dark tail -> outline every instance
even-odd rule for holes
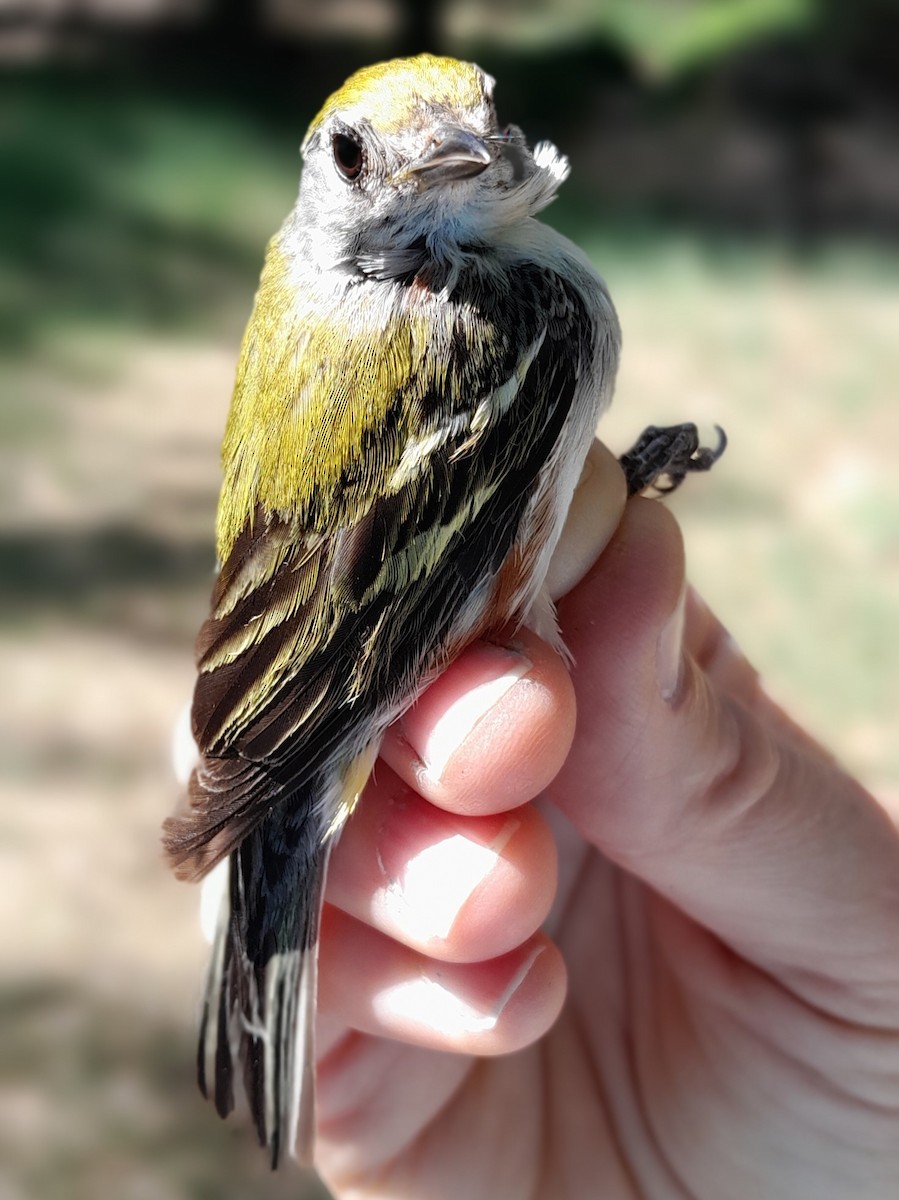
[[[234,1080],[238,1065],[261,1145],[269,1147],[273,1169],[285,1154],[294,1154],[302,1163],[311,1163],[314,1137],[314,1044],[318,927],[329,849],[311,836],[310,822],[292,828],[282,812],[275,812],[254,829],[228,859],[229,884],[221,906],[208,975],[198,1049],[198,1081],[204,1096],[212,1095],[218,1111],[224,1118],[234,1106]]]

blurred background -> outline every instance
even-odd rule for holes
[[[732,447],[710,478],[692,480],[676,499],[694,579],[759,666],[771,691],[873,789],[899,802],[899,471],[899,246],[899,5],[891,0],[451,0],[3,0],[0,6],[0,643],[2,665],[0,889],[0,1194],[4,1199],[323,1197],[315,1182],[270,1176],[245,1124],[220,1122],[194,1091],[193,1062],[197,1002],[206,952],[197,932],[197,894],[169,878],[160,861],[157,828],[176,797],[168,758],[171,725],[192,687],[192,641],[211,588],[219,445],[239,341],[267,240],[294,201],[303,131],[325,97],[356,67],[392,54],[432,49],[475,59],[497,78],[500,114],[570,155],[574,174],[547,217],[586,248],[608,280],[625,328],[624,366],[605,438],[622,451],[646,424],[690,419],[726,427]]]

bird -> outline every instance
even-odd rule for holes
[[[164,824],[164,850],[178,877],[197,881],[222,862],[227,875],[208,972],[198,1048],[198,1082],[223,1117],[233,1109],[239,1080],[273,1168],[289,1154],[308,1164],[314,1156],[314,1029],[319,922],[329,854],[365,787],[386,730],[466,646],[505,627],[527,625],[565,652],[544,580],[598,420],[610,401],[619,358],[620,327],[608,289],[580,248],[537,218],[569,174],[568,160],[548,141],[530,148],[520,128],[498,122],[492,77],[475,64],[425,53],[360,69],[331,96],[308,128],[297,202],[268,247],[255,304],[244,336],[222,450],[222,485],[215,529],[219,569],[199,639],[191,724],[199,755],[183,804]],[[667,465],[669,441],[655,430],[637,457],[641,485]],[[682,469],[704,469],[691,436]]]

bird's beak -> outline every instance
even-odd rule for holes
[[[424,155],[409,166],[408,171],[422,188],[477,176],[485,170],[493,160],[493,156],[486,142],[474,134],[461,128],[452,127],[442,130],[435,142]]]

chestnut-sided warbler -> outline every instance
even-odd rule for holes
[[[473,64],[423,54],[361,70],[328,100],[304,138],[302,181],[296,205],[271,243],[243,346],[225,438],[217,536],[220,570],[200,639],[191,726],[200,752],[185,809],[165,823],[166,852],[180,877],[199,878],[227,858],[228,881],[216,931],[200,1038],[199,1075],[223,1116],[234,1105],[234,1075],[242,1076],[259,1135],[276,1163],[289,1150],[308,1160],[312,1146],[317,932],[329,851],[366,783],[386,728],[469,642],[507,624],[527,623],[559,644],[544,581],[598,418],[610,399],[619,353],[619,326],[606,288],[585,256],[560,234],[535,220],[567,175],[568,163],[549,142],[530,150],[519,128],[497,124],[491,78]],[[629,464],[643,484],[670,463],[652,433]],[[704,465],[691,442],[683,470]]]

